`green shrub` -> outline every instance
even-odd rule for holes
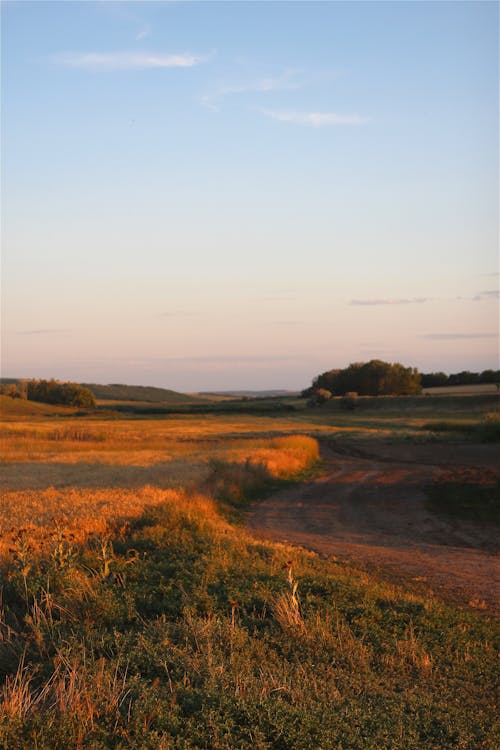
[[[347,392],[344,397],[340,401],[340,408],[344,410],[353,411],[358,405],[358,392]]]

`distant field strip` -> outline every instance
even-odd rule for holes
[[[67,419],[60,425],[54,420],[24,421],[4,423],[0,431],[2,446],[2,458],[3,462],[26,461],[39,461],[71,463],[83,461],[124,465],[151,465],[160,461],[168,461],[179,456],[200,455],[200,445],[203,452],[219,450],[218,441],[241,438],[267,439],[299,432],[326,432],[332,429],[328,426],[288,419],[270,419],[266,417],[249,417],[245,419],[224,416],[212,417],[194,417],[190,416],[164,420],[97,420]]]
[[[486,383],[484,384],[463,385],[432,387],[423,389],[424,393],[435,395],[447,396],[450,395],[468,395],[473,396],[475,395],[497,393],[498,389],[495,383]]]

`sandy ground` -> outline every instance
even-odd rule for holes
[[[249,516],[248,524],[259,535],[300,545],[326,555],[347,559],[370,569],[376,569],[384,576],[436,594],[448,601],[476,608],[487,613],[499,613],[498,529],[492,525],[452,519],[437,515],[427,508],[424,487],[440,468],[466,465],[500,470],[498,446],[489,445],[413,444],[384,445],[370,451],[358,444],[345,442],[323,447],[324,471],[313,480],[276,493],[255,505]]]

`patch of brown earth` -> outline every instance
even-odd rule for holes
[[[265,537],[300,545],[323,554],[351,560],[397,579],[434,592],[446,600],[498,614],[499,571],[498,562],[498,527],[492,524],[470,522],[436,515],[427,505],[424,489],[444,467],[452,471],[457,463],[475,466],[489,476],[494,472],[499,475],[497,446],[407,445],[385,445],[373,453],[352,442],[321,447],[325,471],[313,480],[276,493],[254,506],[247,522],[252,529]]]

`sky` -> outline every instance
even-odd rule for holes
[[[154,385],[181,390],[305,388],[319,372],[374,358],[401,362],[425,372],[498,369],[499,173],[498,6],[497,2],[21,2],[2,3],[2,373],[4,377],[52,377],[87,382]]]

